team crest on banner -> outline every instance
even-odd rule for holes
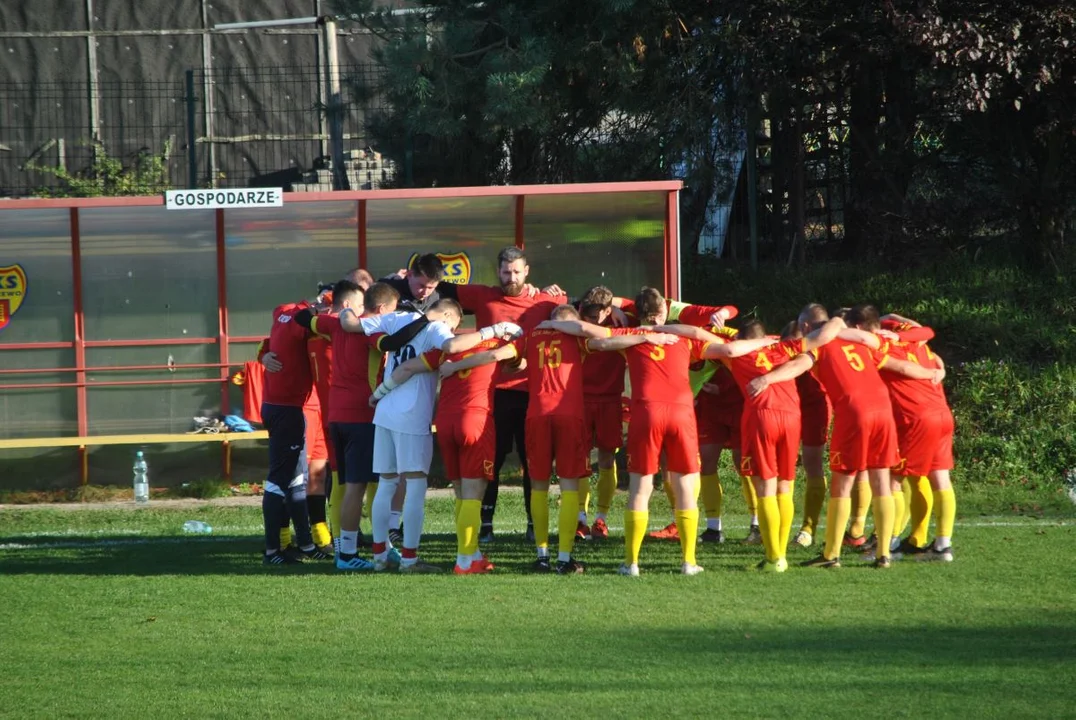
[[[468,255],[464,251],[452,254],[436,253],[437,257],[442,261],[445,271],[444,281],[455,284],[468,284],[471,277],[471,263]],[[407,262],[409,268],[419,256],[419,253],[413,253]]]
[[[26,296],[28,284],[26,274],[22,266],[17,264],[0,268],[0,330],[4,329],[21,306]]]

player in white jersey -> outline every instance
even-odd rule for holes
[[[440,568],[419,561],[417,554],[422,532],[427,481],[433,450],[431,427],[438,379],[435,373],[419,373],[396,387],[391,377],[394,370],[408,361],[435,350],[447,353],[464,351],[493,336],[510,336],[520,329],[510,323],[502,323],[474,332],[458,335],[453,332],[462,318],[462,310],[456,301],[442,298],[423,314],[429,323],[405,345],[390,356],[385,369],[385,380],[374,395],[383,399],[377,405],[374,418],[375,431],[373,461],[373,471],[381,477],[371,508],[372,544],[375,570],[382,571],[394,565],[387,542],[392,499],[402,478],[406,488],[403,512],[404,539],[399,563],[401,572],[439,572]],[[381,333],[390,334],[424,317],[416,313],[396,313],[360,319],[355,330],[370,335]],[[341,325],[354,327],[350,320],[341,319]]]

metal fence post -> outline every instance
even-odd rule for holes
[[[185,101],[186,105],[187,145],[188,173],[188,187],[195,190],[198,186],[198,168],[196,144],[197,137],[196,126],[196,99],[194,87],[194,69],[189,69],[185,72],[186,92]]]

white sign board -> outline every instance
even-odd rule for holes
[[[214,190],[210,189],[188,190],[170,190],[165,193],[166,208],[172,210],[238,208],[282,207],[283,203],[283,188],[259,188],[250,189]]]

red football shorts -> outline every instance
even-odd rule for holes
[[[667,470],[683,475],[700,471],[699,440],[691,406],[685,405],[649,402],[633,403],[627,439],[627,462],[629,472],[644,475],[653,475],[658,471],[663,448],[665,453]]]
[[[900,462],[893,468],[893,472],[901,476],[911,476],[918,477],[926,475],[933,470],[949,470],[953,468],[953,442],[954,422],[951,412],[937,411],[909,418],[897,426],[898,444],[900,452]]]
[[[863,411],[853,408],[835,410],[833,433],[830,445],[830,469],[835,472],[851,474],[870,469],[891,468],[899,462],[896,428],[891,409]]]
[[[320,409],[316,407],[312,408],[304,406],[303,410],[306,423],[306,450],[308,462],[312,462],[316,460],[328,460],[330,457]]]
[[[717,396],[702,390],[697,397],[695,407],[695,421],[699,445],[714,445],[731,449],[739,449],[741,444],[741,420],[743,413],[743,403],[731,404],[717,400]]]
[[[438,446],[440,450],[446,479],[454,481],[464,478],[492,481],[496,439],[492,415],[487,411],[441,414],[436,420]]]
[[[591,441],[593,446],[603,451],[614,452],[622,445],[623,421],[622,405],[620,395],[609,399],[588,399],[584,402],[586,437]]]
[[[774,410],[756,410],[748,409],[744,411],[742,427],[742,443],[741,474],[766,479],[795,480],[801,432],[800,417],[797,413]]]
[[[528,416],[525,421],[525,441],[529,473],[533,480],[547,481],[552,477],[554,461],[558,477],[568,479],[589,477],[591,470],[589,460],[590,444],[583,417],[569,415],[543,415],[539,416]]]
[[[832,411],[828,399],[822,402],[815,402],[808,405],[801,405],[801,441],[804,447],[820,447],[825,445],[829,438],[829,429],[832,417]]]

